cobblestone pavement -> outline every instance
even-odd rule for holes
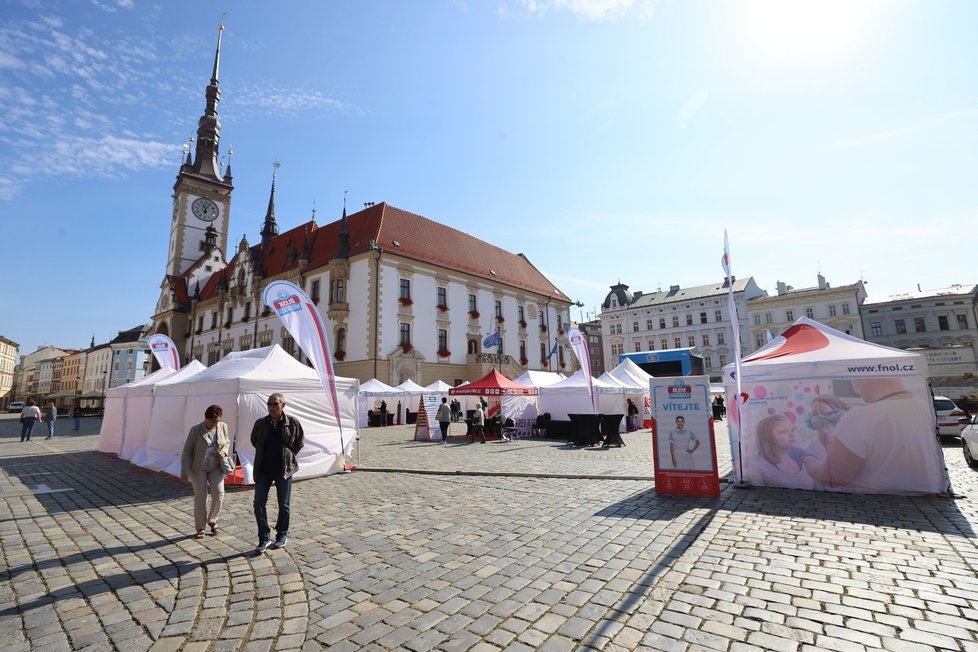
[[[293,535],[288,548],[250,557],[256,541],[250,489],[228,488],[220,535],[193,540],[190,489],[173,478],[137,471],[127,463],[96,452],[97,419],[85,420],[80,434],[69,435],[70,420],[58,422],[59,437],[20,444],[16,416],[0,417],[0,644],[4,650],[255,650],[382,649],[431,650],[808,650],[978,650],[976,473],[965,467],[956,441],[944,449],[959,498],[910,498],[734,488],[725,484],[719,499],[655,496],[650,479],[651,467],[648,431],[625,435],[625,449],[575,449],[546,439],[472,445],[459,438],[447,444],[414,443],[409,426],[367,430],[361,434],[361,471],[296,483],[293,493]],[[413,469],[446,473],[404,473],[394,469]]]

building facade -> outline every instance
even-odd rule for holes
[[[262,304],[263,289],[274,280],[287,280],[304,289],[320,308],[337,374],[366,380],[375,377],[393,386],[409,379],[424,385],[440,379],[449,382],[477,378],[495,367],[512,379],[524,371],[565,364],[564,326],[569,320],[571,302],[521,254],[514,254],[451,227],[383,203],[374,205],[321,226],[315,218],[281,233],[275,211],[275,176],[259,240],[254,246],[243,237],[232,254],[227,253],[227,233],[233,190],[230,164],[223,173],[217,163],[220,128],[217,115],[220,38],[212,78],[205,92],[206,104],[194,155],[188,153],[174,185],[171,231],[166,270],[152,324],[152,332],[166,334],[174,341],[185,360],[197,359],[209,366],[230,352],[278,344],[300,360],[302,354],[277,317]],[[500,344],[484,351],[484,339],[498,330]]]
[[[834,288],[819,274],[817,287],[797,289],[778,280],[776,295],[752,298],[747,305],[751,317],[750,336],[754,349],[759,348],[765,344],[769,333],[775,337],[801,317],[812,319],[841,332],[864,339],[859,310],[867,295],[862,281]]]
[[[141,378],[146,374],[150,364],[151,354],[147,342],[149,325],[141,325],[121,332],[109,342],[112,358],[106,387],[111,388],[120,386]]]
[[[6,409],[13,397],[15,366],[16,368],[19,345],[15,342],[4,337],[0,336],[0,408]]]
[[[704,358],[705,373],[715,382],[720,382],[723,366],[734,361],[734,337],[740,337],[742,356],[753,350],[747,337],[749,333],[749,300],[766,295],[751,278],[740,280],[733,278],[733,287],[738,323],[733,324],[727,308],[729,287],[727,282],[684,288],[674,284],[669,290],[650,293],[630,292],[628,286],[620,283],[613,286],[603,302],[599,317],[605,348],[605,368],[614,368],[618,363],[618,356],[626,352],[651,351],[691,347]]]
[[[978,359],[978,285],[969,284],[912,293],[866,298],[861,313],[862,326],[867,340],[901,349],[948,349],[942,354],[928,354],[928,359],[936,365],[929,371],[932,385],[937,391],[955,399],[963,395],[976,393],[974,378],[978,372],[973,361]]]
[[[598,377],[613,367],[605,368],[605,358],[600,319],[579,324],[578,327],[586,341],[590,360],[592,376]]]

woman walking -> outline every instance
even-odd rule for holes
[[[218,533],[218,519],[224,496],[224,477],[234,469],[229,456],[230,440],[227,425],[222,422],[223,410],[219,405],[210,405],[205,412],[205,421],[190,428],[181,457],[181,479],[189,478],[194,490],[194,518],[196,531],[195,538],[202,539],[205,535],[205,523],[210,526],[212,535]],[[211,497],[210,511],[205,508],[208,492]]]

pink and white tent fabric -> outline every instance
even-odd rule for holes
[[[741,391],[747,397],[739,412],[729,409],[734,477],[756,485],[863,493],[930,494],[950,491],[929,391],[925,356],[879,345],[855,338],[803,317],[776,338],[741,361]],[[728,407],[735,403],[736,366],[730,363],[723,371]]]

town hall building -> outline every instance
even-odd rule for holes
[[[336,374],[366,380],[374,377],[394,386],[409,378],[424,386],[439,379],[453,384],[480,377],[494,367],[512,379],[528,369],[568,368],[564,335],[572,302],[523,255],[511,253],[456,229],[386,203],[378,203],[323,225],[314,219],[281,232],[275,212],[275,182],[273,178],[260,240],[252,245],[244,236],[233,251],[227,250],[234,183],[229,163],[223,172],[218,162],[221,126],[218,117],[221,38],[219,34],[211,80],[205,91],[206,108],[198,123],[195,151],[187,153],[173,188],[173,207],[166,269],[151,330],[171,337],[185,361],[196,359],[211,366],[227,353],[278,344],[299,360],[306,360],[279,320],[260,302],[265,285],[274,280],[287,280],[304,289],[318,306],[327,329]],[[498,330],[501,344],[484,351],[483,339]]]

